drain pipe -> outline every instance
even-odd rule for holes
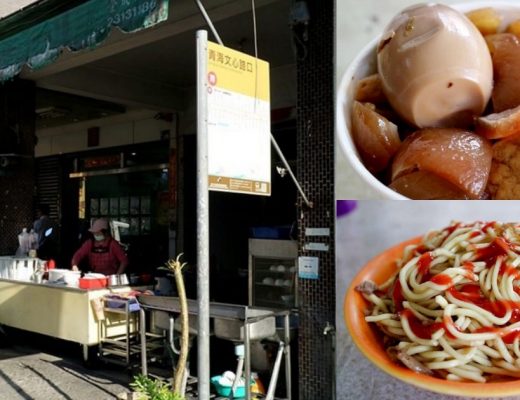
[[[335,346],[336,340],[336,334],[335,327],[327,321],[325,327],[323,331],[323,335],[330,338],[331,343],[330,343],[332,355],[331,375],[332,379],[332,400],[336,400],[336,370],[335,366],[336,362]]]

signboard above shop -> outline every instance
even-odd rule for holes
[[[113,28],[117,28],[125,33],[135,32],[155,25],[168,19],[169,7],[169,0],[88,0],[72,8],[37,23],[27,24],[27,28],[19,31],[0,41],[0,81],[11,79],[18,74],[25,65],[32,69],[40,69],[55,61],[64,50],[77,51],[92,49],[104,42],[109,36]],[[42,6],[48,2],[42,2]]]
[[[207,52],[208,159],[209,190],[270,196],[271,192],[271,163],[270,116],[269,64],[264,61],[208,41]]]

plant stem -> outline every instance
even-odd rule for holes
[[[182,272],[182,266],[178,256],[178,258],[170,264],[173,270],[179,297],[181,309],[180,318],[181,316],[181,346],[179,358],[174,375],[174,382],[173,391],[181,395],[182,384],[187,360],[189,340],[189,321],[187,300]]]

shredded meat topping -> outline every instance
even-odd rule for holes
[[[434,375],[433,371],[428,368],[412,356],[409,355],[404,351],[401,350],[397,352],[397,358],[408,368],[417,373],[433,376]]]
[[[365,280],[367,281],[363,281],[360,285],[356,286],[356,290],[362,293],[369,295],[376,291],[379,287],[374,282],[370,280]]]

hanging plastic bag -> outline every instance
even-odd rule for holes
[[[18,235],[19,246],[16,252],[16,256],[23,257],[28,255],[29,251],[30,249],[31,251],[31,235],[28,233],[26,228],[23,228],[22,233]]]

